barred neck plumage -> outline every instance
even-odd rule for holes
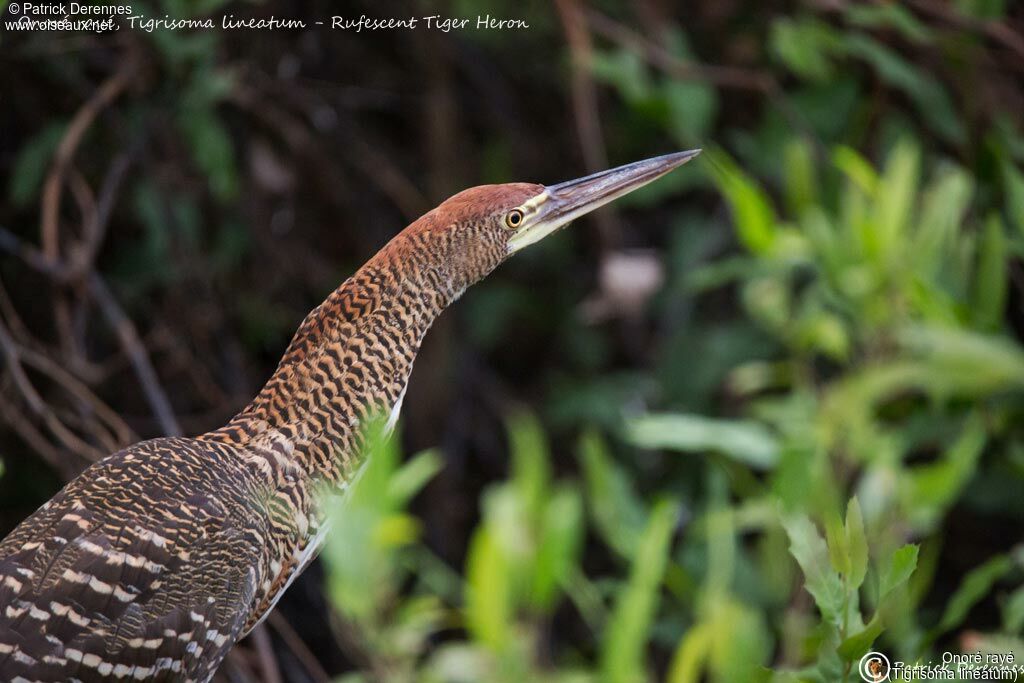
[[[397,415],[413,363],[423,338],[438,315],[459,296],[467,284],[444,267],[449,261],[443,253],[452,247],[450,239],[416,224],[399,234],[304,319],[277,368],[256,398],[224,427],[199,438],[231,443],[274,470],[281,468],[336,483],[347,480],[356,467],[362,441],[361,426],[377,415]]]

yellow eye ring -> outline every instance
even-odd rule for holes
[[[522,211],[518,209],[512,209],[505,217],[505,223],[508,228],[513,229],[519,228],[522,224],[524,219],[524,215]]]

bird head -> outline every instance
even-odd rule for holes
[[[443,263],[447,266],[447,274],[460,292],[486,275],[509,256],[561,229],[574,220],[661,177],[699,154],[697,149],[647,159],[551,186],[527,183],[513,183],[473,187],[454,195],[413,225],[413,233],[426,232],[445,239],[433,241],[444,245]]]

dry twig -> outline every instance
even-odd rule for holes
[[[162,387],[145,348],[140,339],[134,324],[124,312],[98,273],[92,273],[88,281],[89,291],[131,362],[148,402],[164,433],[169,436],[181,435],[181,430],[166,394]]]
[[[572,60],[571,94],[574,117],[587,171],[591,173],[608,167],[607,154],[600,123],[596,89],[591,73],[592,44],[585,16],[577,0],[556,0],[556,5],[568,42]],[[618,231],[612,207],[606,207],[593,215],[598,229],[603,252],[614,246]]]
[[[291,652],[311,676],[315,683],[329,683],[331,679],[309,648],[284,617],[277,611],[272,611],[268,618],[268,622],[274,629]]]

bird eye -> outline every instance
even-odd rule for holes
[[[518,209],[514,209],[506,215],[505,220],[506,225],[511,229],[516,229],[523,223],[524,215],[522,211]]]

